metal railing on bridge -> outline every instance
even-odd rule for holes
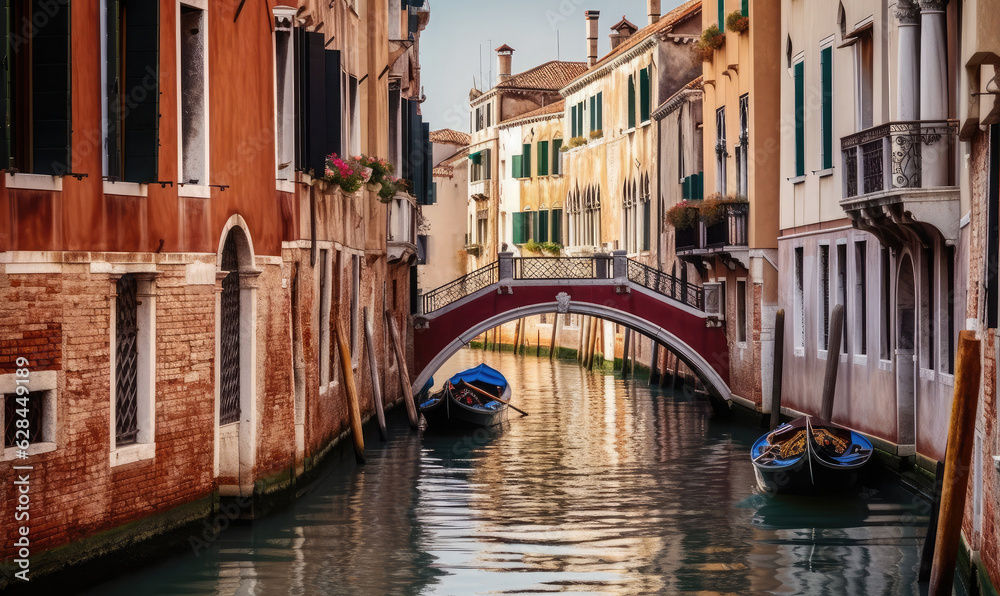
[[[627,278],[631,282],[664,296],[700,310],[704,310],[704,292],[702,288],[675,277],[667,273],[625,257],[623,250],[621,255],[598,254],[591,257],[514,257],[501,255],[502,260],[509,261],[509,265],[501,266],[499,260],[422,295],[421,314],[429,314],[506,279],[519,280],[574,280]]]

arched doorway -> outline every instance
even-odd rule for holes
[[[896,338],[895,361],[897,397],[897,440],[901,455],[911,454],[915,448],[915,392],[916,370],[915,352],[916,302],[913,263],[910,255],[903,255],[899,263],[896,288]]]
[[[217,435],[216,470],[221,493],[226,496],[247,495],[252,491],[256,444],[255,420],[256,318],[256,279],[260,272],[254,268],[253,248],[241,217],[233,216],[223,233],[217,258],[217,312],[216,431]]]

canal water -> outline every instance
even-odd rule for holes
[[[341,450],[309,492],[290,506],[256,523],[233,525],[206,546],[121,577],[90,591],[94,595],[221,594],[516,594],[539,593],[608,594],[920,594],[916,579],[926,522],[927,504],[894,485],[865,487],[856,497],[771,497],[757,492],[748,453],[757,430],[711,419],[710,405],[689,395],[647,387],[646,383],[584,371],[574,363],[463,350],[437,375],[438,379],[483,361],[503,372],[513,385],[513,403],[531,414],[525,418],[513,412],[501,429],[447,436],[410,432],[401,407],[390,414],[391,441],[382,445],[373,431],[366,437],[368,465],[357,467],[349,450]]]

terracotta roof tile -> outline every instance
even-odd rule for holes
[[[524,89],[557,91],[568,83],[588,70],[587,62],[567,62],[554,60],[543,64],[524,72],[512,76],[496,85],[496,89]]]
[[[511,48],[509,45],[505,44],[495,49],[494,51],[499,52],[504,51],[513,52],[515,48]]]
[[[449,144],[461,146],[465,146],[469,144],[472,137],[468,134],[450,129],[441,129],[430,132],[430,140],[432,143],[445,144]]]
[[[564,112],[565,108],[565,100],[561,100],[542,107],[503,121],[501,124],[504,124],[541,115],[554,114],[560,114]]]
[[[701,9],[701,0],[691,0],[674,9],[661,17],[658,22],[644,27],[630,36],[617,47],[600,59],[596,65],[589,70],[599,69],[619,55],[626,52],[644,40],[655,34],[669,29],[695,11]]]

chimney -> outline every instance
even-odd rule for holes
[[[610,28],[614,33],[609,36],[612,50],[616,49],[619,45],[627,40],[633,34],[638,31],[638,27],[627,20],[623,14],[622,20]]]
[[[511,77],[512,70],[512,54],[515,50],[509,46],[505,44],[496,49],[498,64],[498,82],[502,82]]]
[[[648,14],[648,24],[652,25],[658,22],[660,17],[661,5],[660,0],[647,0]]]
[[[589,10],[585,12],[587,24],[588,60],[588,65],[593,66],[597,63],[598,51],[598,21],[600,12],[595,10]]]

